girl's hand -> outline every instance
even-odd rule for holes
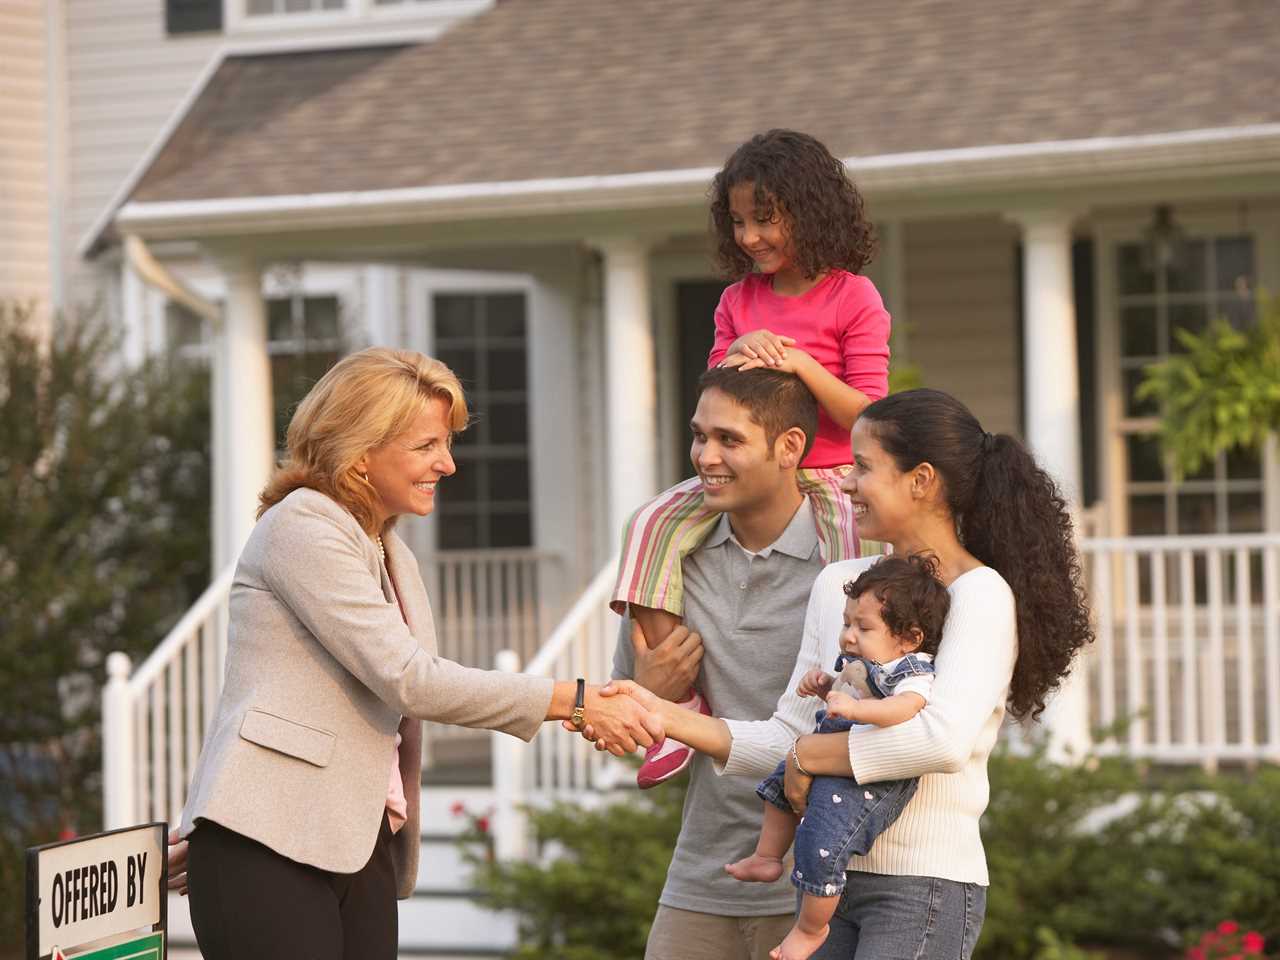
[[[727,355],[742,354],[748,360],[759,360],[762,366],[776,367],[784,362],[787,347],[795,346],[794,338],[776,335],[770,331],[761,329],[743,335],[733,342],[727,351]],[[723,365],[729,366],[727,359]]]
[[[814,778],[801,772],[796,765],[794,752],[789,750],[787,754],[784,781],[784,793],[788,802],[798,816],[803,816],[807,805],[807,798]]]
[[[188,892],[187,862],[189,849],[188,841],[179,839],[178,829],[174,828],[168,835],[167,876],[167,886],[169,890],[177,891],[181,895],[185,896]]]
[[[769,362],[762,358],[751,359],[744,353],[730,353],[720,365],[727,367],[737,367],[740,372],[760,368],[764,368],[799,375],[801,366],[811,359],[808,353],[798,348],[790,347],[784,349],[781,361]]]
[[[797,695],[804,697],[816,696],[826,700],[835,678],[821,669],[813,669],[806,673],[802,678],[797,688]]]
[[[825,699],[828,716],[834,716],[853,721],[858,721],[858,700],[846,693],[840,692],[834,692],[827,695]]]

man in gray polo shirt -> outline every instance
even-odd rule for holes
[[[692,676],[718,717],[763,721],[771,716],[796,663],[810,588],[823,566],[811,506],[797,486],[796,473],[817,429],[817,403],[794,375],[762,369],[743,372],[727,368],[709,370],[700,381],[701,394],[692,421],[691,460],[702,481],[707,505],[723,514],[709,538],[684,560],[685,624],[692,637],[680,629],[660,647],[650,652],[629,621],[623,623],[614,662],[614,678],[631,678],[662,696],[684,693]],[[796,902],[786,869],[775,884],[746,884],[727,876],[723,867],[753,851],[762,817],[753,779],[716,775],[712,759],[700,754],[693,759],[680,832],[646,950],[646,960],[764,960],[791,928]]]

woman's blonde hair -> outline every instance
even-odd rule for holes
[[[456,433],[467,428],[468,414],[464,392],[456,375],[442,362],[414,351],[373,346],[342,358],[313,386],[296,409],[287,431],[287,459],[278,467],[260,496],[258,517],[297,488],[307,487],[328,495],[350,511],[367,533],[376,534],[377,495],[373,487],[355,469],[355,464],[365,454],[405,432],[429,402],[437,398],[445,400],[449,428]]]

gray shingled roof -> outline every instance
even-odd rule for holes
[[[139,202],[336,192],[695,168],[719,165],[732,147],[753,132],[782,124],[812,132],[842,157],[1280,123],[1280,17],[1262,0],[1113,0],[970,0],[880,0],[844,4],[827,0],[507,0],[431,43],[399,47],[234,57],[223,64],[129,198]]]

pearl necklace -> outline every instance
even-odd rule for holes
[[[381,562],[385,564],[386,554],[384,543],[380,535],[375,535],[375,541]]]

